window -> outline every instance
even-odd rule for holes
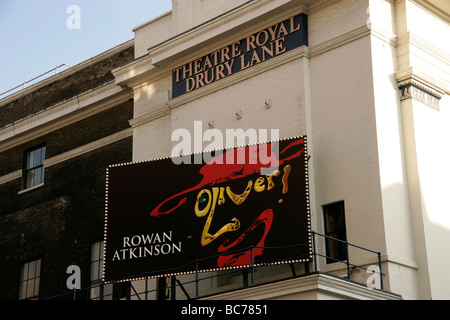
[[[40,278],[41,260],[39,259],[37,260],[31,261],[23,264],[21,269],[21,273],[19,293],[19,299],[23,300],[24,299],[38,299]]]
[[[113,297],[113,284],[103,284],[102,278],[103,268],[103,263],[104,241],[94,243],[91,247],[91,263],[90,278],[91,286],[90,295],[90,299],[97,300],[111,300]]]
[[[157,299],[160,300],[165,300],[169,299],[170,295],[171,286],[169,277],[159,277],[157,283]]]
[[[344,241],[347,241],[346,234],[345,216],[344,201],[339,202],[323,206],[324,217],[325,227],[325,234],[330,237]],[[347,260],[347,247],[345,242],[343,242],[328,238],[326,238],[326,247],[327,263],[332,263],[338,260]]]
[[[43,162],[45,158],[46,147],[44,145],[30,150],[25,153],[25,157],[24,180],[24,188],[26,189],[40,184],[44,182],[44,169]]]

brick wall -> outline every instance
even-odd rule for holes
[[[80,266],[82,273],[82,287],[89,286],[89,273],[90,245],[103,237],[104,216],[105,172],[108,164],[131,161],[131,137],[118,142],[51,167],[46,172],[46,180],[44,186],[9,199],[1,202],[0,229],[0,248],[1,256],[0,273],[2,277],[0,288],[0,299],[17,299],[19,292],[20,267],[23,262],[37,258],[42,260],[40,297],[46,297],[58,294],[67,290],[65,282],[68,276],[65,272],[67,267],[72,264]]]
[[[2,116],[0,119],[0,128],[5,126],[15,121],[36,113],[45,109],[55,104],[76,96],[115,79],[110,71],[130,61],[134,58],[134,48],[131,47],[127,49],[80,70],[66,77],[55,81],[46,86],[41,88],[0,107],[0,113]]]
[[[105,174],[109,164],[132,161],[132,138],[128,137],[55,164],[45,168],[45,180],[43,185],[35,189],[20,192],[23,188],[23,178],[18,178],[0,185],[0,299],[18,299],[21,264],[41,258],[41,273],[39,298],[47,298],[67,291],[66,281],[69,276],[66,272],[68,266],[74,264],[81,268],[82,280],[82,288],[89,287],[90,248],[93,243],[102,240],[104,228]],[[24,153],[27,149],[42,143],[46,143],[46,159],[56,156],[126,129],[130,127],[129,121],[133,116],[133,101],[126,101],[76,122],[0,153],[2,160],[0,167],[0,176],[23,169]],[[0,127],[22,118],[28,117],[55,104],[92,89],[114,79],[111,70],[133,59],[133,47],[92,64],[71,75],[61,79],[16,100],[0,107]]]
[[[37,145],[43,143],[47,143],[46,157],[47,159],[60,154],[81,146],[88,143],[105,137],[130,127],[128,121],[133,115],[133,105],[132,101],[128,101],[101,112],[95,115],[80,121],[75,124],[64,127],[55,131],[26,143],[0,153],[0,157],[3,159],[3,163],[0,167],[0,176],[4,175],[11,172],[22,169],[23,163],[24,151]]]

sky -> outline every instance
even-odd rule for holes
[[[172,0],[0,0],[0,94],[38,76],[62,64],[75,65],[134,38],[133,28],[170,10],[171,10]],[[63,66],[60,71],[68,68]]]

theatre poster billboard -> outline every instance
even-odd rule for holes
[[[311,257],[311,239],[308,182],[307,149],[306,136],[272,142],[227,149],[201,154],[203,161],[198,161],[198,154],[156,160],[113,165],[107,169],[105,216],[105,245],[103,278],[104,282],[183,274],[232,268],[244,268],[253,265],[308,261]]]

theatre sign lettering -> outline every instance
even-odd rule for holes
[[[308,261],[311,256],[311,239],[309,206],[306,137],[298,137],[279,141],[212,152],[205,158],[210,162],[175,161],[171,158],[109,166],[107,175],[104,276],[104,281],[135,279],[241,267],[264,264]],[[183,156],[193,159],[194,155]]]
[[[304,45],[308,45],[307,26],[307,16],[303,13],[301,13],[224,47],[219,49],[191,62],[185,64],[177,68],[172,71],[173,98],[195,90],[236,73],[249,68],[267,60]]]

